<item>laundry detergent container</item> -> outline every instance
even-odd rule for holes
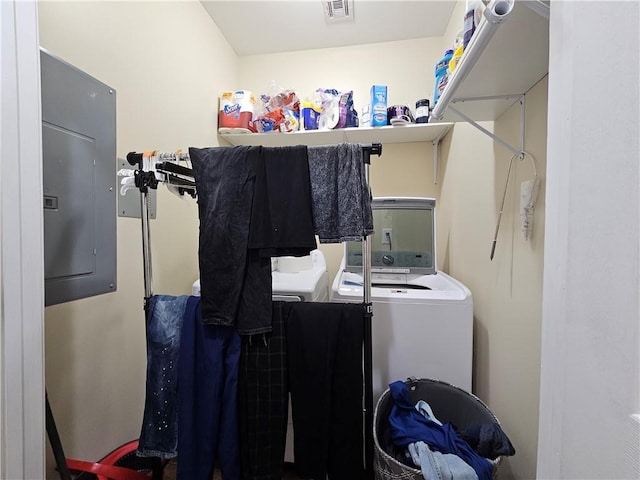
[[[479,424],[500,423],[495,416],[481,400],[474,395],[448,383],[437,380],[425,379],[407,380],[411,404],[416,404],[419,400],[423,400],[429,404],[435,417],[443,423],[451,423],[459,432],[473,424]],[[379,399],[374,412],[374,471],[376,480],[425,480],[420,470],[407,466],[399,461],[391,454],[385,450],[390,444],[390,436],[388,418],[394,403],[388,388]],[[491,461],[493,465],[494,478],[501,457]]]

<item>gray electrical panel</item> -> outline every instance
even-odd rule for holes
[[[45,305],[52,305],[109,292],[116,290],[116,117],[116,93],[114,89],[41,49],[43,181],[45,288]]]

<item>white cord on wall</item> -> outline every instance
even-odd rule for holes
[[[528,156],[531,160],[533,171],[533,179],[527,180],[521,184],[520,203],[520,212],[523,238],[527,241],[530,239],[533,231],[533,220],[534,208],[539,188],[539,184],[534,157],[524,150],[516,153],[510,158],[509,165],[502,198],[495,231],[490,254],[490,260],[493,260],[502,216],[510,177],[514,160],[517,158],[523,159]]]
[[[521,183],[520,194],[520,211],[522,232],[523,240],[528,241],[531,239],[533,232],[534,207],[536,202],[539,189],[539,182],[534,158],[528,153],[523,151],[522,153],[531,159],[533,170],[533,178]]]

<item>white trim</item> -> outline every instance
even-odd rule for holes
[[[36,479],[45,477],[44,357],[43,291],[42,169],[40,95],[40,75],[38,39],[37,4],[34,0],[0,1],[1,60],[0,171],[0,199],[1,335],[2,348],[1,353],[2,377],[1,388],[1,455],[0,478]]]

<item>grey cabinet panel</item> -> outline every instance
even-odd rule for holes
[[[95,255],[94,257],[96,215],[94,202],[86,202],[93,197],[94,185],[94,163],[85,161],[95,156],[95,140],[58,127],[43,123],[43,149],[52,161],[44,162],[43,169],[45,202],[44,207],[44,228],[46,240],[44,244],[45,270],[45,278],[50,279],[95,274]]]
[[[43,125],[43,183],[45,286],[45,305],[52,305],[116,290],[117,259],[116,254],[116,95],[115,90],[43,50],[41,54],[42,113]]]

